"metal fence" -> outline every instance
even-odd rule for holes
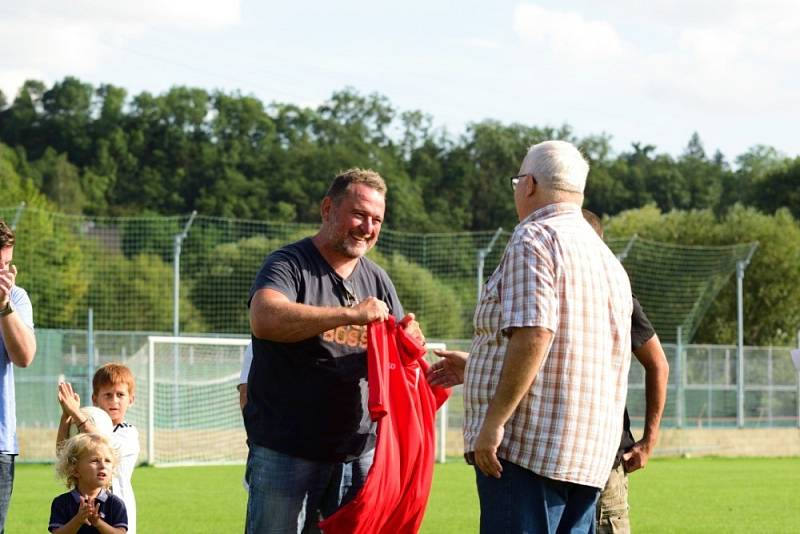
[[[739,384],[737,350],[735,346],[705,345],[684,345],[678,361],[676,344],[666,344],[664,348],[670,363],[670,375],[667,401],[662,426],[683,428],[800,427],[800,375],[793,365],[789,347],[744,347],[743,384]],[[60,330],[38,329],[39,352],[32,366],[16,370],[17,423],[22,450],[21,461],[49,461],[53,459],[54,441],[60,410],[56,397],[56,384],[61,379],[72,381],[85,404],[90,402],[92,373],[95,366],[112,360],[132,364],[136,373],[145,374],[136,356],[146,349],[148,332],[94,332],[91,336],[84,330]],[[629,377],[628,406],[633,425],[641,426],[645,415],[644,372],[642,366],[633,360]],[[448,404],[448,451],[460,447],[460,435],[463,418],[462,393],[458,386]],[[470,341],[465,339],[439,340],[454,349],[469,350]],[[145,390],[139,389],[135,406],[143,409],[147,403]],[[144,415],[133,409],[130,414],[134,424],[145,425]],[[231,402],[235,402],[236,391],[230,387]],[[183,422],[173,421],[171,426],[178,429]],[[163,381],[170,377],[156,377]]]
[[[19,272],[17,283],[27,290],[32,300],[35,322],[39,328],[152,331],[182,335],[210,332],[245,335],[249,330],[247,299],[253,280],[267,254],[285,244],[315,233],[319,226],[209,217],[195,214],[169,217],[90,217],[61,214],[30,207],[0,207],[0,216],[15,226],[17,237],[14,260]],[[385,228],[370,257],[389,273],[405,310],[415,312],[428,337],[470,337],[471,317],[482,282],[500,261],[510,232],[502,230],[437,234],[400,232]],[[620,255],[638,297],[663,340],[673,342],[678,328],[688,342],[714,298],[725,287],[732,292],[731,274],[745,264],[755,247],[751,244],[711,247],[683,246],[633,238],[608,240],[609,247]]]

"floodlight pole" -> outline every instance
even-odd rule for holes
[[[753,255],[758,247],[758,243],[754,243],[745,259],[738,262],[736,267],[737,289],[737,427],[742,429],[745,425],[744,401],[745,391],[745,376],[743,330],[743,280],[746,269],[750,262]]]
[[[486,247],[478,250],[477,255],[477,302],[479,302],[481,297],[483,284],[485,259],[492,249],[496,241],[502,232],[502,227],[499,227]]]

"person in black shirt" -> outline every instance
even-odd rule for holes
[[[666,389],[669,372],[667,359],[659,340],[650,322],[634,294],[631,324],[631,343],[633,353],[645,369],[645,385],[646,409],[643,436],[641,440],[635,441],[630,428],[630,419],[626,408],[623,415],[624,425],[620,446],[608,481],[599,498],[597,505],[597,532],[603,534],[622,534],[630,532],[629,512],[627,498],[628,489],[627,474],[645,467],[657,442],[660,423],[666,399]],[[603,235],[602,221],[595,214],[584,208],[583,213],[585,219],[602,238]]]
[[[376,244],[384,217],[386,185],[375,171],[352,169],[336,176],[321,204],[322,224],[317,234],[277,250],[268,256],[250,291],[250,314],[253,356],[247,384],[247,401],[242,410],[250,449],[246,471],[249,488],[246,533],[271,531],[316,532],[319,518],[329,516],[358,493],[372,462],[376,433],[366,408],[366,324],[394,315],[399,321],[405,316],[391,280],[384,270],[363,256]],[[419,326],[411,314],[408,331],[424,342]]]

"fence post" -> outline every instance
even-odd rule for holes
[[[707,351],[708,355],[707,362],[708,391],[707,404],[707,416],[709,429],[713,426],[713,381],[712,374],[713,370],[712,359],[712,354],[713,350],[712,346],[707,346]]]
[[[179,299],[180,291],[180,259],[183,241],[187,236],[190,228],[197,214],[195,209],[191,214],[182,232],[174,236],[173,282],[173,336],[178,337],[180,334],[180,303]],[[179,371],[179,346],[175,343],[173,351],[173,425],[177,428],[177,423],[180,418],[178,377]]]
[[[437,461],[440,463],[446,463],[447,430],[448,428],[448,401],[446,400],[441,406],[438,411],[438,420],[439,424],[438,439],[438,456]],[[446,344],[437,342],[427,342],[426,347],[429,352],[435,350],[442,350],[446,349]]]
[[[477,296],[476,305],[480,302],[481,294],[482,293],[484,266],[486,256],[490,253],[497,239],[502,232],[502,227],[499,227],[486,247],[478,250],[477,253]]]
[[[676,420],[676,428],[682,428],[684,421],[684,396],[683,363],[683,350],[682,327],[677,327],[676,340],[675,374],[676,386],[676,398],[675,402]]]
[[[88,387],[87,391],[90,396],[93,391],[92,381],[96,364],[95,359],[94,336],[93,313],[93,307],[88,307],[87,324],[87,375]]]
[[[754,243],[745,259],[737,262],[736,268],[737,290],[737,428],[743,428],[745,423],[744,410],[745,380],[744,371],[743,320],[743,281],[745,271],[753,255],[758,247],[758,243]]]
[[[154,409],[155,385],[154,358],[154,342],[152,338],[148,336],[148,350],[147,371],[148,395],[147,418],[147,461],[148,465],[154,465],[155,450],[155,413]]]
[[[617,255],[617,260],[623,263],[637,239],[638,239],[638,234],[634,234],[626,245],[624,249]]]
[[[773,423],[773,349],[772,344],[768,348],[767,376],[768,386],[768,407],[767,414],[769,427],[771,427]]]
[[[797,377],[797,425],[800,429],[800,356],[796,365]],[[800,329],[798,329],[797,336],[797,343],[798,351],[800,351]]]
[[[196,217],[197,212],[195,209],[191,214],[182,232],[174,236],[173,280],[173,336],[180,336],[180,322],[179,317],[180,305],[179,301],[180,289],[180,259],[183,240],[187,237],[191,225]]]
[[[15,212],[15,214],[10,226],[13,232],[15,231],[24,210],[26,206],[26,202],[22,201]]]
[[[736,269],[737,289],[737,428],[743,428],[745,419],[744,414],[745,376],[744,375],[745,371],[744,360],[743,335],[743,284],[744,272],[746,264],[738,261]]]

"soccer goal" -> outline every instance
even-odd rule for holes
[[[155,466],[244,463],[247,455],[246,437],[241,414],[237,389],[245,349],[250,340],[246,338],[221,338],[149,336],[147,346],[129,361],[137,378],[137,400],[129,412],[133,421],[145,436],[147,462]]]
[[[441,406],[436,415],[436,460],[439,463],[445,463],[447,455],[448,413],[448,400]],[[443,350],[447,348],[445,343],[431,342],[426,344],[429,360],[434,361],[430,356],[433,350]]]
[[[237,389],[244,353],[250,338],[173,337],[169,336],[149,336],[147,345],[127,361],[137,379],[136,401],[128,413],[128,420],[138,427],[146,445],[140,458],[155,466],[231,464],[245,463],[247,455],[246,435],[239,406]],[[446,457],[448,406],[446,402],[437,413],[437,461],[444,462]],[[429,351],[446,347],[445,343],[427,343]]]

